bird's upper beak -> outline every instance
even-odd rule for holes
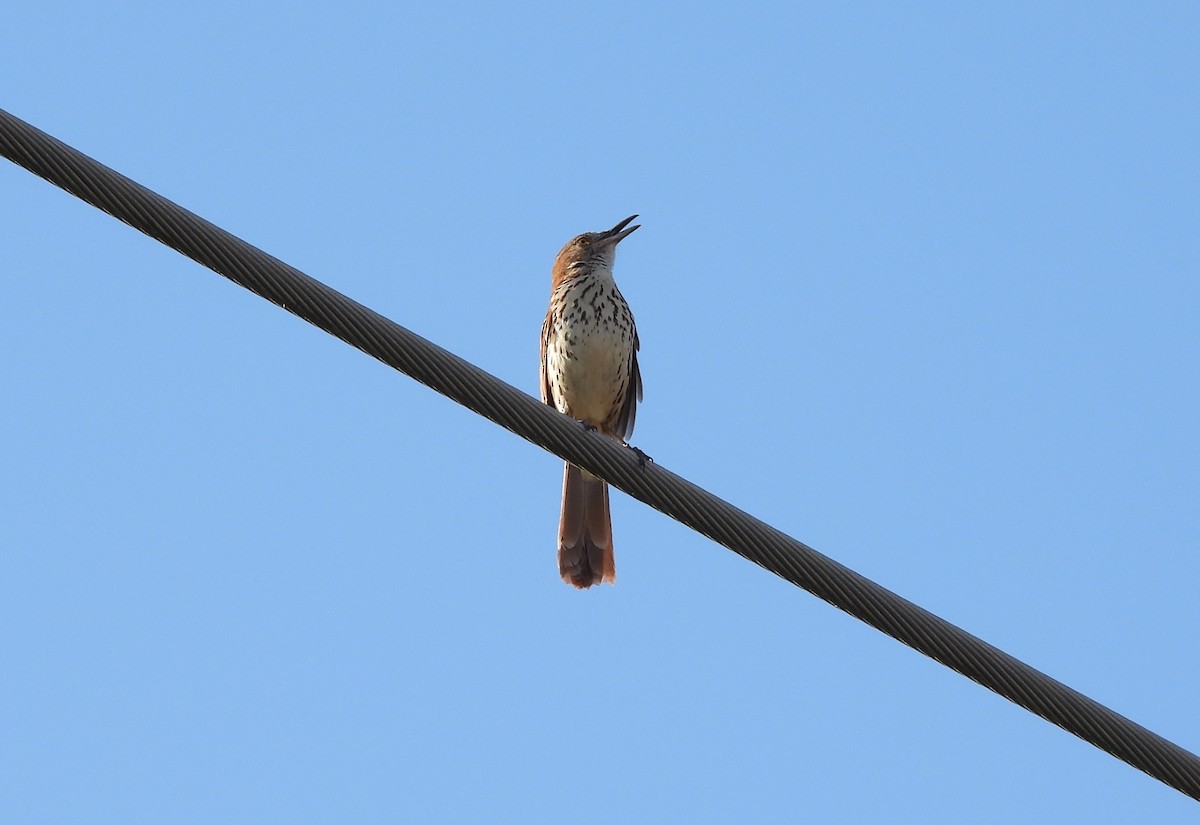
[[[598,241],[600,245],[604,246],[615,245],[634,231],[640,227],[640,225],[627,226],[639,216],[637,215],[632,215],[619,223],[611,229],[601,233]]]

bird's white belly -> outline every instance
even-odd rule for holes
[[[616,402],[623,397],[631,355],[631,342],[621,336],[592,325],[571,328],[569,332],[559,331],[548,348],[548,364],[556,408],[576,418],[601,427],[613,415]]]

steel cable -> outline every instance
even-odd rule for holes
[[[834,561],[652,462],[643,466],[633,452],[595,434],[515,388],[97,162],[0,109],[0,151],[12,161],[222,275],[539,446],[602,477],[621,490],[909,646],[1195,799],[1200,799],[1200,758],[1193,754]]]

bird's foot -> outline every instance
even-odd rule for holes
[[[585,431],[589,432],[593,432],[597,431],[597,427],[589,422],[582,420],[578,420],[578,422]]]
[[[627,448],[633,451],[637,459],[639,468],[645,469],[646,464],[654,460],[646,454],[639,448],[626,444]]]

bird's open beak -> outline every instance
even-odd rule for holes
[[[637,215],[632,215],[619,223],[611,229],[604,232],[600,233],[599,243],[604,246],[615,245],[634,231],[640,227],[640,225],[627,226],[639,216]]]

